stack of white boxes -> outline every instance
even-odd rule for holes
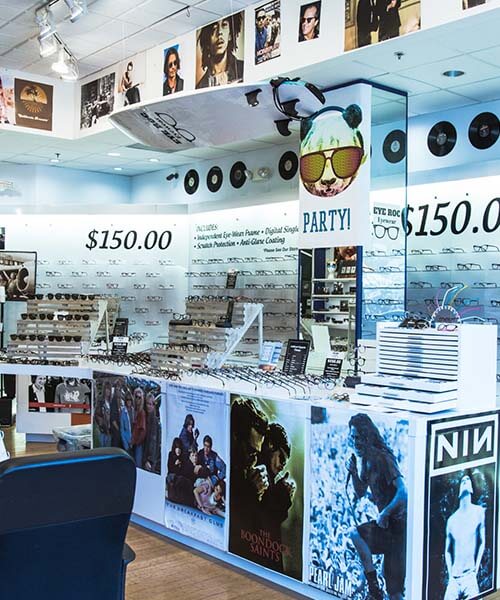
[[[417,329],[400,328],[391,323],[379,323],[377,330],[377,373],[361,375],[361,384],[356,386],[351,402],[360,404],[381,406],[424,413],[434,413],[452,409],[467,410],[495,409],[496,377],[497,326],[491,325],[460,324],[455,327],[451,325],[441,330],[435,328]]]

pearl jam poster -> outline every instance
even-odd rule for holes
[[[221,549],[226,549],[226,493],[227,475],[226,471],[227,459],[227,395],[223,392],[201,388],[170,384],[167,388],[167,472],[165,484],[165,524],[168,528]]]
[[[19,79],[15,78],[15,94],[16,124],[20,126],[37,129],[52,131],[53,107],[53,86]]]
[[[309,483],[310,491],[310,520],[308,569],[307,580],[309,584],[338,598],[353,600],[364,600],[368,598],[404,598],[406,583],[406,531],[408,459],[409,449],[408,420],[389,414],[359,412],[332,407],[313,407],[311,409],[311,439]]]
[[[498,517],[498,412],[489,412],[466,418],[457,417],[433,421],[428,424],[426,495],[424,534],[424,581],[423,598],[430,600],[452,600],[480,598],[493,592],[496,588]]]
[[[365,84],[357,84],[326,93],[326,106],[301,123],[300,165],[299,230],[299,248],[313,248],[352,245],[366,245],[370,240],[369,207],[370,173],[371,87]]]
[[[299,402],[279,401],[250,396],[231,395],[230,433],[230,465],[229,551],[254,563],[302,581],[304,478],[304,457],[306,422],[306,407]]]

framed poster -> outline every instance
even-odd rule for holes
[[[15,78],[15,97],[16,125],[31,128],[52,131],[53,111],[53,86],[36,82],[19,79]]]
[[[5,296],[7,301],[24,301],[35,296],[37,252],[4,251],[0,251],[0,285],[5,288]]]
[[[498,411],[464,417],[453,417],[432,421],[428,425],[425,499],[423,597],[429,600],[468,598],[479,598],[494,592],[496,588],[498,513]]]

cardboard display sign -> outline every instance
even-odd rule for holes
[[[301,132],[300,163],[300,197],[299,248],[319,248],[349,245],[364,245],[370,240],[369,219],[371,117],[371,87],[365,84],[355,84],[326,94],[326,106],[302,123]]]

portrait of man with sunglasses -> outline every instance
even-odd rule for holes
[[[304,121],[301,128],[301,146],[300,169],[301,180],[304,187],[311,195],[322,197],[333,197],[343,192],[354,182],[362,165],[366,160],[363,137],[359,128],[362,121],[362,111],[359,105],[352,104],[345,109],[338,107],[328,107],[322,110],[311,119]]]
[[[302,6],[300,12],[299,32],[298,41],[301,42],[316,39],[319,37],[321,2],[320,0],[319,1],[311,2]]]
[[[164,66],[164,72],[163,95],[169,95],[183,90],[184,86],[184,80],[180,77],[179,72],[181,67],[180,58],[178,50],[178,45],[167,48],[165,51]]]

